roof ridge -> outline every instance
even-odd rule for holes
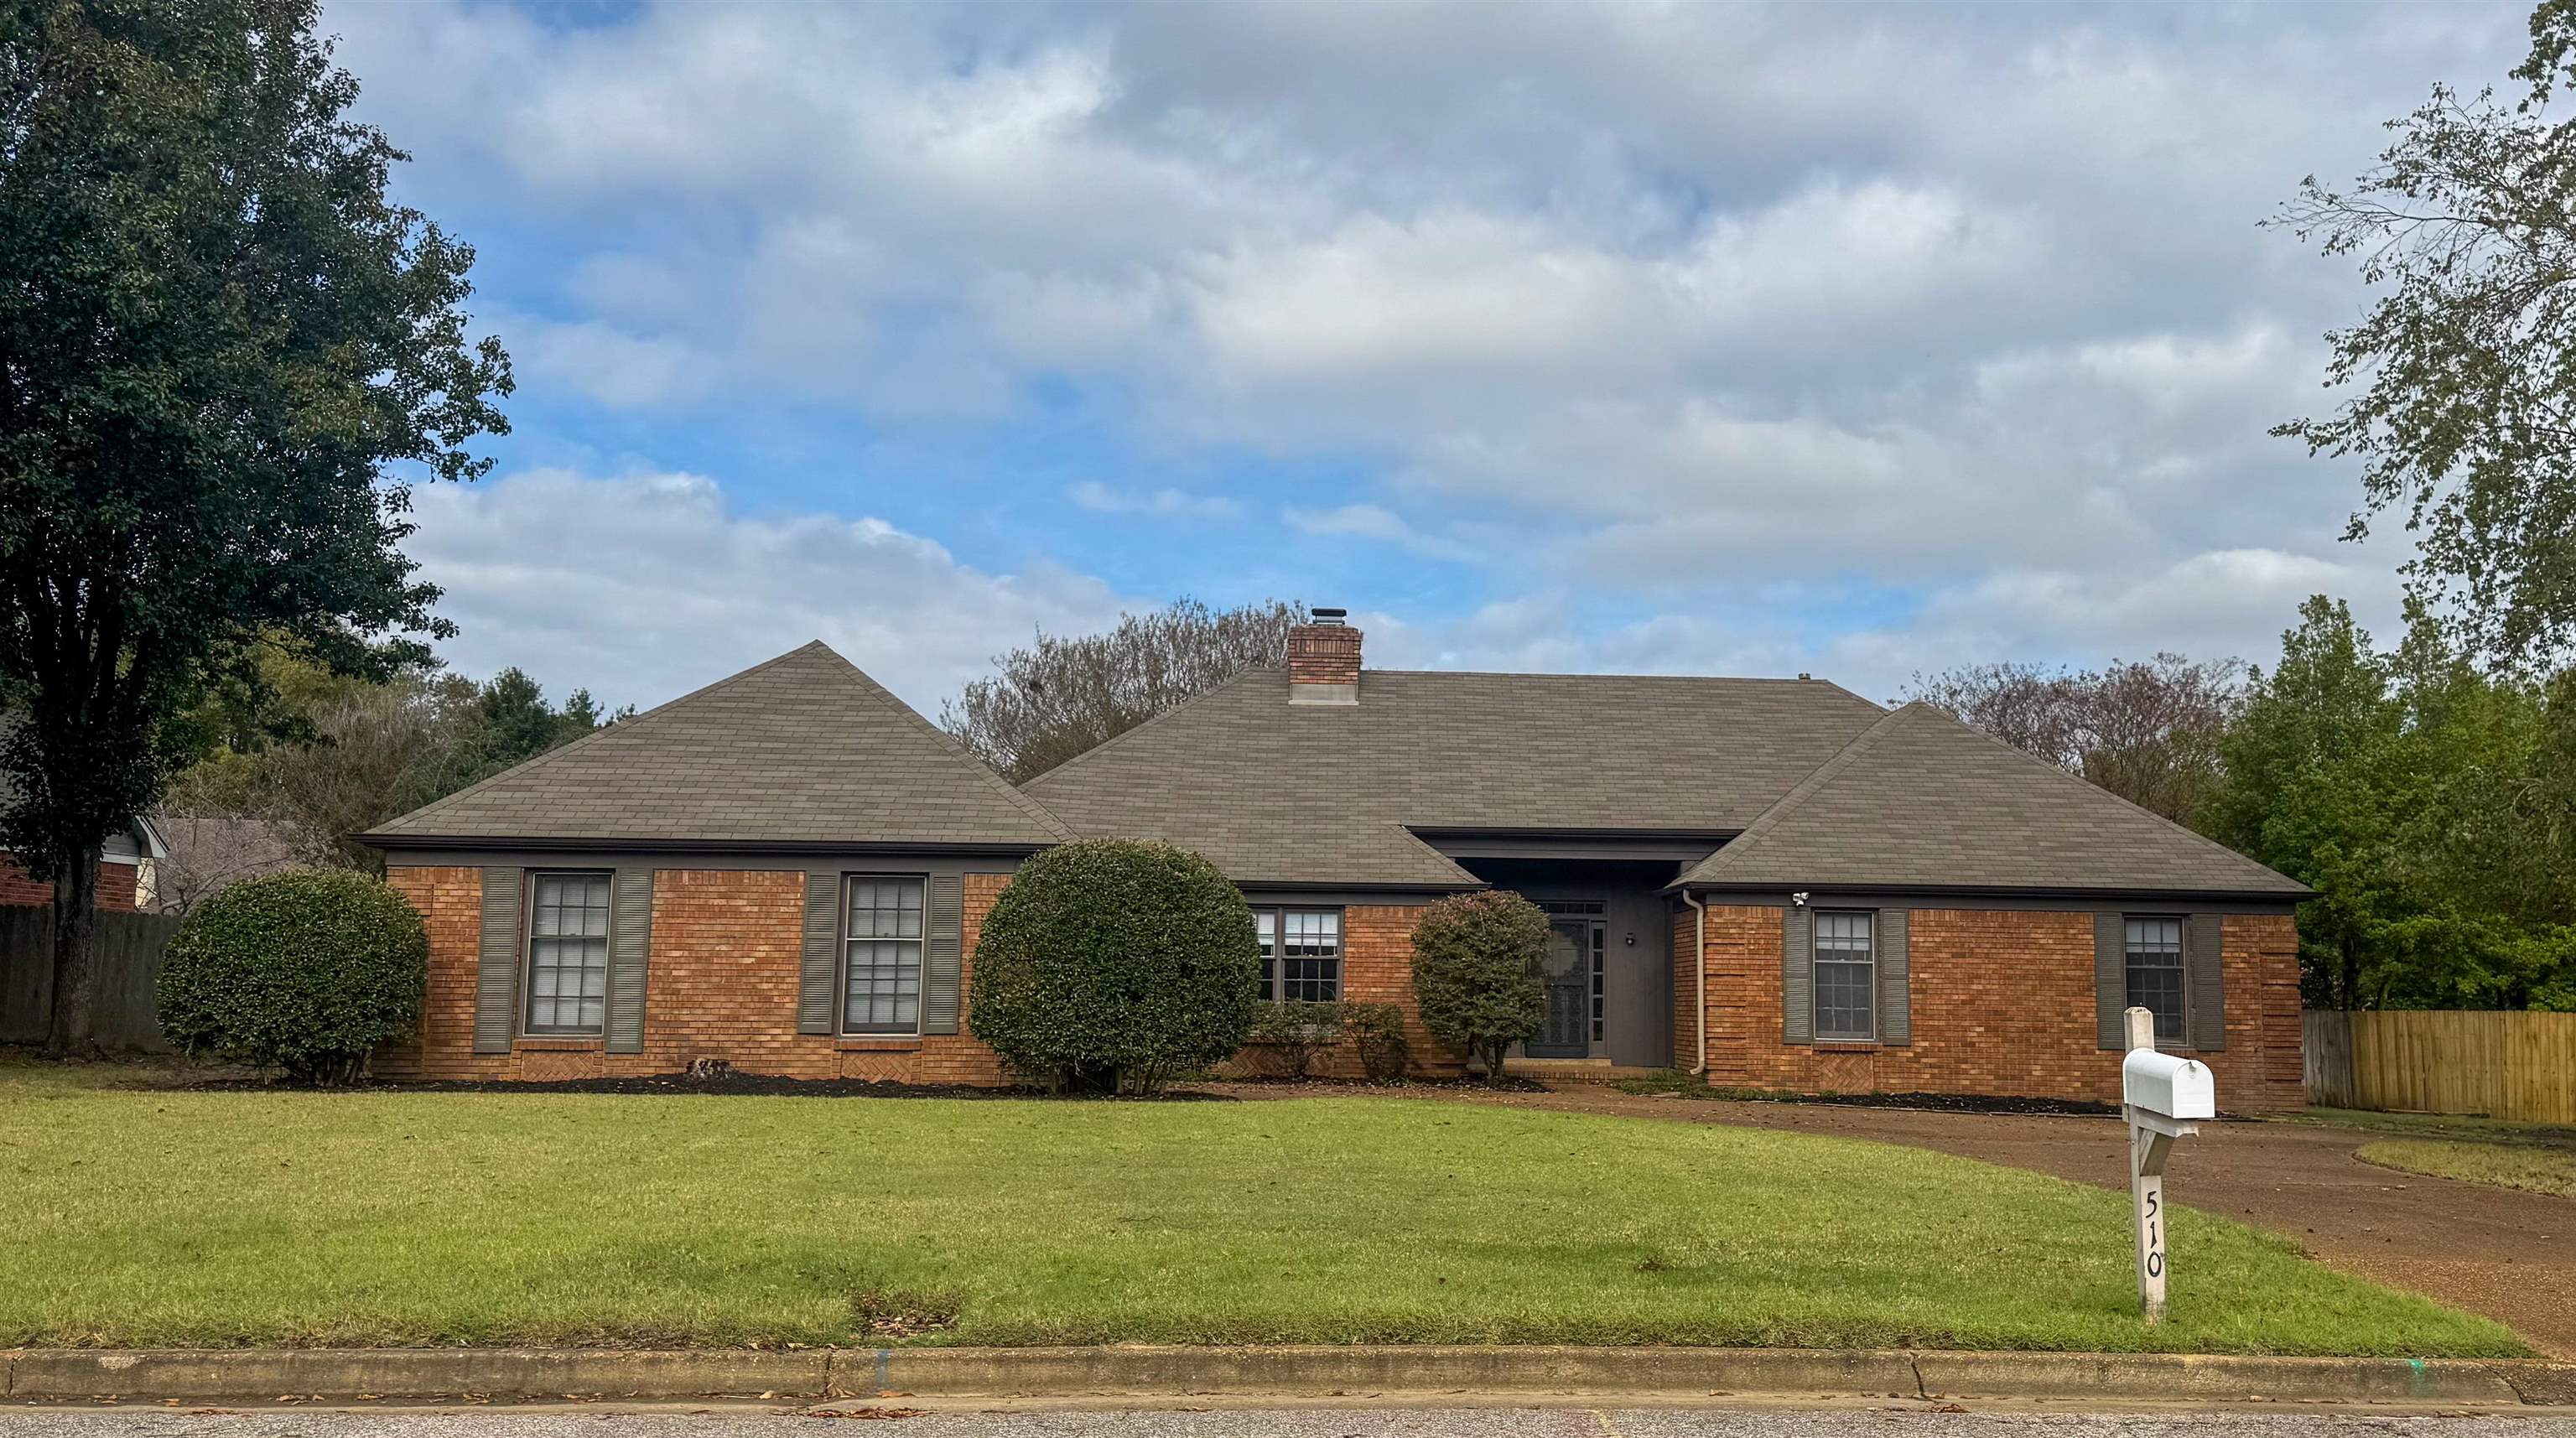
[[[388,825],[405,824],[439,813],[503,779],[518,776],[587,747],[610,736],[632,734],[637,727],[666,716],[675,707],[746,680],[816,648],[832,653],[818,638],[752,666],[675,697],[624,720],[604,725],[573,741],[556,746],[371,828],[376,832],[389,832]]]
[[[1361,673],[1413,677],[1477,677],[1520,680],[1537,679],[1578,680],[1623,679],[1670,683],[1725,683],[1825,687],[1840,692],[1874,708],[1884,707],[1833,681],[1796,676],[1790,677],[1748,675],[1649,673],[1614,671],[1564,671],[1382,668],[1366,667]]]
[[[818,640],[813,644],[841,665],[873,699],[941,745],[953,760],[964,764],[979,779],[994,789],[1008,802],[1062,840],[1076,837],[1073,830],[1034,798],[1008,783],[960,742],[890,692],[852,661]]]
[[[1037,775],[1026,781],[1026,785],[1036,785],[1063,775],[1096,756],[1123,744],[1134,736],[1172,716],[1192,707],[1259,674],[1284,672],[1274,666],[1254,666],[1245,669],[1218,684],[1158,711],[1137,724]]]
[[[1721,861],[1742,853],[1870,751],[1916,705],[1911,703],[1888,711],[1816,767],[1746,825],[1742,831],[1698,864],[1685,876],[1685,880],[1703,878],[1712,868],[1723,868]]]

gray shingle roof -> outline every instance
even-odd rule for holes
[[[1071,837],[1064,825],[842,657],[818,641],[575,742],[388,822],[375,833],[390,840],[431,837],[1044,845]]]
[[[1689,871],[1684,882],[1772,886],[1930,886],[2304,895],[2303,886],[2243,856],[1917,703],[1889,713],[1785,795],[1740,835]]]
[[[1161,838],[1205,853],[1237,881],[1449,887],[1476,881],[1407,829],[1728,830],[1740,828],[1881,716],[1879,707],[1830,683],[1799,680],[1366,671],[1357,706],[1289,705],[1284,671],[1253,671],[1031,781],[1027,789],[1083,834]]]

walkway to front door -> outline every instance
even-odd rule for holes
[[[1546,989],[1546,1017],[1541,1033],[1524,1044],[1523,1053],[1532,1058],[1583,1058],[1591,1055],[1593,1044],[1601,1037],[1605,973],[1606,922],[1603,903],[1589,901],[1553,901],[1542,905],[1550,914],[1550,942],[1541,967]]]

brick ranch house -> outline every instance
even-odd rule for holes
[[[1410,930],[1426,904],[1485,886],[1520,890],[1551,914],[1547,1024],[1515,1061],[1539,1072],[1683,1067],[1719,1085],[2116,1099],[2120,1012],[2135,1002],[2156,1010],[2162,1045],[2209,1061],[2228,1107],[2257,1111],[2302,1103],[2295,882],[1916,704],[1887,710],[1825,681],[1365,671],[1360,632],[1322,610],[1291,634],[1287,669],[1252,671],[1015,790],[843,658],[816,642],[404,816],[369,836],[431,929],[429,1000],[421,1036],[376,1060],[384,1076],[525,1079],[670,1072],[701,1056],[791,1076],[997,1083],[1005,1077],[963,1012],[978,925],[1021,859],[1077,835],[1164,839],[1208,855],[1245,891],[1265,952],[1264,997],[1410,1002]],[[1415,1056],[1427,1071],[1459,1069],[1416,1025]]]

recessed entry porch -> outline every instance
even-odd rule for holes
[[[1494,852],[1502,843],[1440,836],[1431,841],[1483,882],[1520,893],[1548,911],[1552,937],[1542,971],[1547,983],[1546,1019],[1542,1032],[1513,1053],[1514,1067],[1534,1073],[1666,1068],[1673,1062],[1673,973],[1670,902],[1660,891],[1673,882],[1683,857],[1587,857],[1576,846],[1559,843],[1554,853]],[[1716,846],[1714,839],[1687,856],[1692,862]]]

